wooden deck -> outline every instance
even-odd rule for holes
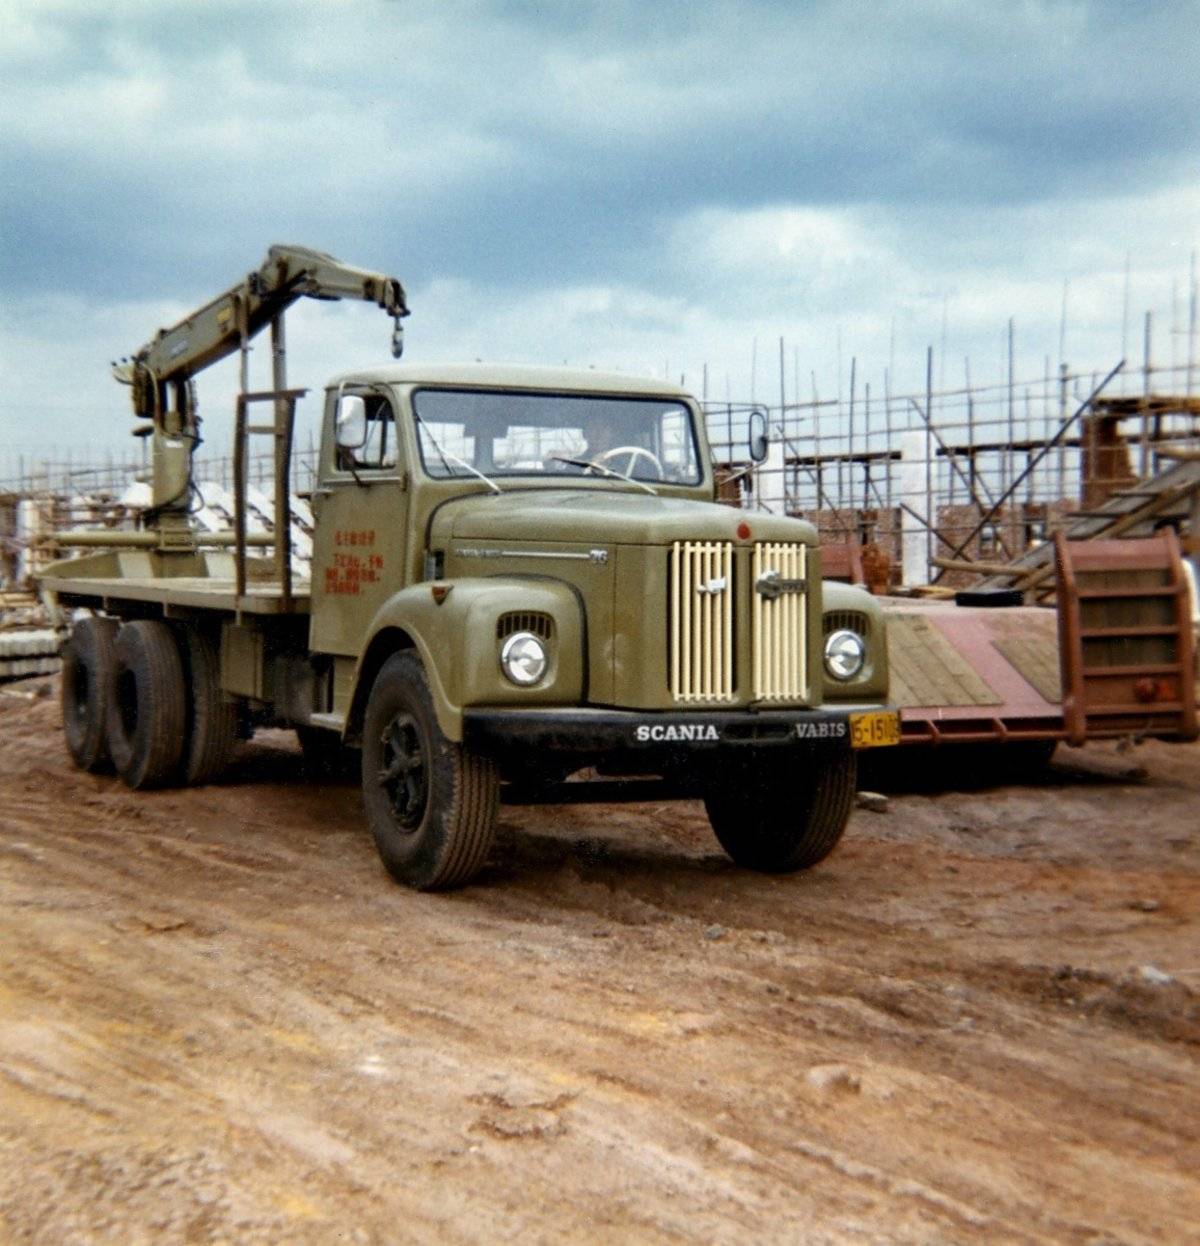
[[[891,701],[901,709],[903,739],[912,743],[954,739],[1058,738],[1064,734],[1060,698],[1057,623],[1054,611],[1037,607],[994,609],[956,606],[949,602],[914,599],[885,600],[891,680]]]
[[[888,621],[888,649],[891,680],[891,701],[900,707],[935,706],[993,706],[1001,704],[1001,699],[975,671],[929,618],[922,614],[904,612],[890,615]]]

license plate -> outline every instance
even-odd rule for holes
[[[851,745],[855,749],[897,745],[901,738],[899,713],[887,711],[873,711],[850,714],[849,719],[850,725]]]

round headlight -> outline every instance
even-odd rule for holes
[[[826,669],[831,676],[842,681],[853,679],[862,669],[865,660],[866,648],[863,638],[854,631],[842,629],[832,632],[826,639],[824,649],[824,660]]]
[[[505,640],[500,653],[500,662],[505,675],[514,683],[521,686],[529,686],[537,683],[544,676],[547,666],[547,655],[542,640],[530,632],[517,632]]]

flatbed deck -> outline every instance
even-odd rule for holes
[[[285,609],[282,587],[277,581],[250,584],[239,597],[233,578],[190,577],[90,578],[46,577],[43,582],[45,588],[56,593],[64,604],[84,604],[96,602],[104,606],[113,601],[128,600],[155,602],[175,607],[268,615],[283,614],[308,614],[310,607],[309,585],[307,581],[294,582],[290,610]]]
[[[892,701],[901,711],[902,744],[1066,739],[1068,734],[1062,706],[1059,633],[1056,611],[1042,605],[993,608],[958,606],[951,602],[909,598],[885,598]],[[1127,722],[1089,727],[1089,735],[1096,738],[1130,734]],[[1148,716],[1147,731],[1154,730]]]
[[[57,571],[41,577],[42,588],[57,595],[62,605],[98,605],[102,610],[119,601],[143,601],[177,609],[265,615],[307,615],[310,611],[310,581],[293,577],[290,605],[286,603],[281,583],[267,573],[273,564],[266,559],[247,560],[250,571],[244,593],[237,594],[234,558],[228,551],[164,552],[128,548],[94,554],[58,564]]]

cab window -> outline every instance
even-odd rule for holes
[[[387,396],[374,393],[351,395],[362,400],[365,418],[365,433],[360,444],[353,446],[337,445],[336,466],[339,471],[385,470],[395,467],[397,460],[397,446],[396,425],[391,402]]]

